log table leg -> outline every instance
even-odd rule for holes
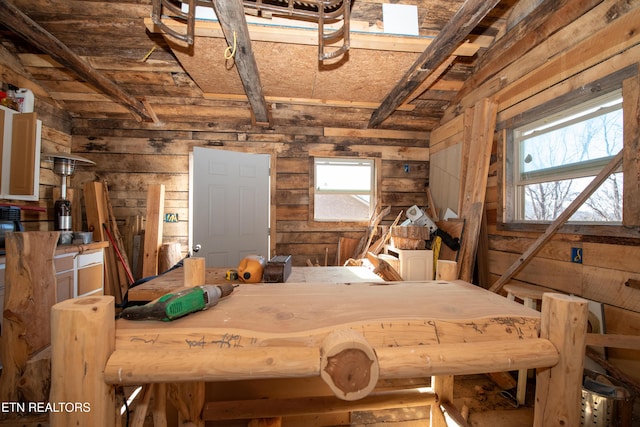
[[[585,346],[588,312],[588,304],[586,300],[576,297],[558,294],[544,293],[542,301],[542,312],[540,337],[547,339],[557,347],[559,354],[559,360],[557,364],[549,368],[537,369],[534,418],[534,427],[567,427],[580,425],[581,388],[583,373]]]
[[[115,349],[115,312],[114,299],[111,295],[100,297],[86,297],[66,300],[53,306],[51,312],[52,383],[50,401],[59,405],[64,405],[64,410],[50,411],[50,426],[55,427],[82,426],[96,426],[113,427],[115,423],[115,395],[114,388],[106,384],[104,378],[104,368],[109,357]]]
[[[168,397],[170,402],[175,406],[178,411],[178,417],[179,425],[183,427],[204,427],[205,424],[202,418],[202,413],[205,401],[205,383],[200,381],[195,382],[191,382],[168,384]]]
[[[447,427],[447,423],[443,412],[440,406],[441,402],[446,402],[453,403],[453,395],[454,375],[442,375],[440,376],[432,376],[431,379],[432,388],[437,397],[437,402],[430,406],[430,421],[431,427]]]
[[[167,389],[166,384],[161,383],[157,384],[154,384],[154,401],[151,409],[153,418],[153,427],[167,427],[166,405],[167,395]]]
[[[321,377],[337,397],[344,400],[356,400],[367,396],[376,386],[379,376],[379,366],[377,357],[374,350],[360,333],[350,330],[338,330],[333,332],[325,338],[321,350]]]

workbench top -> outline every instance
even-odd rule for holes
[[[330,267],[292,267],[292,272],[285,283],[368,283],[383,282],[383,279],[366,267],[352,266],[332,266]],[[151,301],[182,287],[184,274],[183,268],[177,268],[158,276],[129,290],[129,301]],[[237,280],[229,282],[225,277],[228,268],[221,268],[215,267],[206,269],[205,284],[243,283]]]
[[[109,242],[105,241],[96,241],[86,244],[70,244],[58,245],[55,250],[54,257],[57,256],[70,253],[82,253],[87,252],[92,250],[101,249],[105,248],[109,246]],[[4,256],[0,256],[0,266],[4,266],[6,263],[6,255],[2,255]]]
[[[174,329],[232,331],[240,330],[278,334],[293,334],[346,325],[374,322],[372,329],[385,329],[384,323],[389,322],[388,327],[399,329],[404,328],[409,321],[417,320],[424,323],[420,328],[433,332],[432,339],[442,341],[447,337],[438,334],[433,324],[426,325],[428,320],[438,320],[456,323],[474,323],[479,319],[496,318],[505,319],[526,317],[533,321],[528,329],[525,321],[518,325],[498,322],[501,336],[505,329],[512,328],[512,337],[521,339],[537,337],[537,324],[541,313],[508,300],[501,296],[462,281],[392,282],[379,282],[366,283],[292,283],[240,284],[231,295],[223,299],[211,309],[191,314],[171,322],[117,320],[118,333],[149,330],[159,332]],[[486,323],[479,321],[475,328],[467,327],[478,338],[485,339],[491,335]],[[428,339],[422,331],[419,335],[421,340]]]

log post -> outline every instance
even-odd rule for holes
[[[53,259],[60,232],[37,232],[11,232],[6,234],[5,240],[7,253],[5,274],[6,284],[4,302],[2,333],[0,337],[0,358],[3,364],[0,376],[0,402],[24,402],[29,398],[41,401],[48,399],[50,381],[47,363],[42,364],[45,369],[39,371],[38,377],[29,376],[27,369],[29,360],[48,346],[50,342],[50,332],[49,311],[55,302],[56,296],[56,281]]]
[[[115,305],[113,296],[90,297],[66,300],[53,306],[51,314],[52,381],[50,402],[64,402],[65,406],[73,405],[72,410],[51,411],[50,416],[50,427],[87,426],[96,426],[113,427],[115,423],[115,389],[104,382],[104,368],[109,357],[115,349]]]
[[[321,358],[320,373],[321,377],[329,386],[336,397],[345,400],[356,400],[367,396],[376,386],[379,375],[379,364],[374,350],[360,333],[350,329],[335,331],[325,338],[321,350]]]
[[[438,260],[436,264],[436,280],[448,280],[446,281],[456,280],[458,276],[458,267],[456,261],[446,260]]]
[[[193,287],[203,285],[205,284],[206,273],[205,258],[201,257],[190,257],[184,259],[183,263],[184,267],[184,287]]]
[[[553,293],[544,293],[542,301],[542,312],[540,337],[549,340],[557,349],[559,353],[559,360],[557,364],[549,368],[537,369],[536,384],[534,420],[534,427],[564,427],[580,425],[581,389],[583,372],[588,311],[587,301],[581,298]]]
[[[205,424],[202,418],[202,412],[204,408],[205,400],[205,383],[201,381],[196,382],[180,383],[173,383],[168,385],[168,399],[176,408],[178,412],[178,424],[183,427],[204,427]]]
[[[437,403],[430,405],[430,413],[431,427],[447,427],[446,419],[440,405],[444,402],[453,403],[453,397],[454,375],[443,375],[439,376],[431,376],[431,386],[437,397]]]
[[[158,383],[154,385],[153,397],[154,397],[151,409],[153,420],[153,427],[167,427],[166,400],[167,402],[167,388],[166,384],[162,383]]]

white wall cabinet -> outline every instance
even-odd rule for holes
[[[38,120],[36,113],[19,113],[13,110],[0,106],[0,199],[38,201],[39,196],[40,158],[42,121]]]

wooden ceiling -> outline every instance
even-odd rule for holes
[[[115,84],[133,104],[142,103],[141,114],[132,113],[131,105],[86,76],[81,76],[73,66],[61,65],[50,50],[24,38],[25,31],[0,24],[0,66],[4,71],[2,81],[8,80],[7,68],[36,83],[38,95],[60,106],[74,118],[154,119],[162,122],[206,120],[250,120],[246,112],[249,103],[236,67],[223,57],[227,44],[217,23],[200,20],[196,26],[197,36],[193,46],[186,47],[163,35],[151,22],[151,0],[94,1],[90,0],[1,0],[11,4],[58,40],[99,75]],[[317,57],[317,33],[312,30],[282,28],[277,20],[263,32],[249,17],[251,42],[264,95],[270,109],[280,105],[325,107],[332,112],[322,120],[331,121],[331,115],[345,107],[374,112],[425,50],[452,20],[455,14],[466,2],[458,0],[401,0],[392,3],[417,5],[420,37],[382,35],[382,0],[351,0],[352,46],[347,55],[321,63]],[[413,130],[431,130],[469,77],[482,55],[502,34],[529,1],[504,0],[497,3],[430,78],[411,92],[380,127]],[[269,126],[277,126],[279,120],[275,117]],[[242,107],[236,111],[228,105]]]

